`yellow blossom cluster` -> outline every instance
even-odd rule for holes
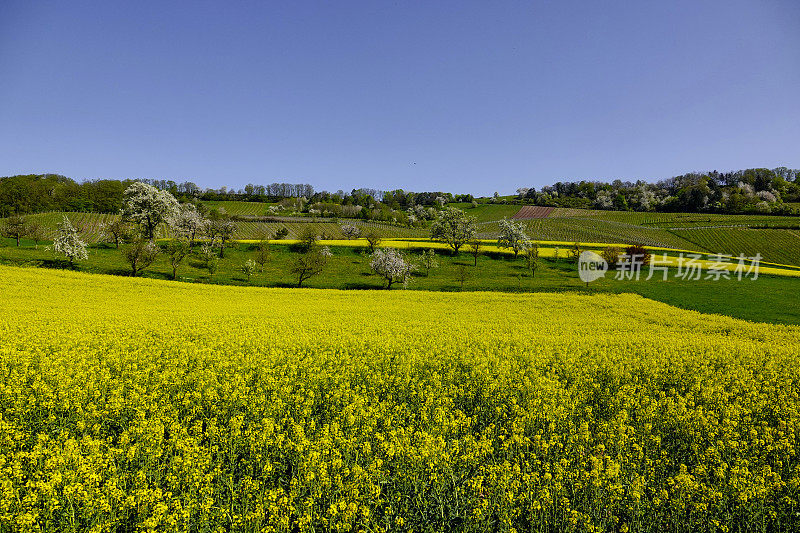
[[[691,531],[790,531],[800,527],[798,435],[800,431],[800,328],[758,324],[682,310],[631,295],[449,293],[269,289],[195,285],[47,270],[0,266],[0,531]]]

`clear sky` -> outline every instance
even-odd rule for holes
[[[727,170],[760,166],[800,166],[800,3],[795,0],[547,1],[287,2],[114,2],[2,0],[0,4],[0,174],[58,172],[77,179],[112,178],[161,178],[213,187],[282,181],[311,183],[317,190],[360,187],[507,194],[519,187],[582,179],[656,179],[694,170]]]

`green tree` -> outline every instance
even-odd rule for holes
[[[131,273],[134,277],[139,273],[152,264],[156,259],[159,253],[159,247],[153,242],[142,238],[138,238],[129,245],[124,251],[124,256],[131,268]]]
[[[432,239],[446,243],[457,255],[462,246],[476,235],[475,218],[467,215],[460,209],[453,207],[447,207],[437,213],[436,217],[431,226],[431,235]]]
[[[473,266],[477,267],[477,260],[483,248],[483,243],[481,239],[477,238],[473,238],[467,243],[469,248],[468,249],[471,256],[472,254],[474,261]]]
[[[291,269],[291,273],[296,275],[298,278],[297,288],[301,287],[303,282],[312,277],[321,273],[326,266],[328,257],[316,248],[299,256],[293,263]]]
[[[172,268],[172,276],[173,280],[177,280],[177,269],[180,264],[190,252],[190,247],[188,243],[179,239],[171,239],[165,246],[164,250]]]
[[[21,238],[27,235],[29,231],[28,223],[26,217],[17,214],[7,218],[2,227],[2,234],[6,237],[11,238],[16,240],[16,246],[19,247]]]

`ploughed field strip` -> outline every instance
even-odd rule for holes
[[[532,206],[524,206],[511,218],[517,220],[546,218],[552,213],[554,209],[553,207]]]

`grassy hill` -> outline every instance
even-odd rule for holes
[[[530,239],[545,241],[612,243],[640,243],[644,245],[714,253],[754,255],[760,253],[764,261],[800,266],[800,218],[787,216],[625,212],[556,208],[547,218],[524,220]],[[287,218],[279,222],[239,221],[235,238],[243,240],[257,239],[286,228],[289,240],[297,238],[310,226],[327,239],[342,239],[341,224],[352,224],[376,232],[384,238],[426,237],[429,231],[424,228],[408,228],[385,223],[351,219],[314,219],[302,217]],[[475,207],[467,203],[451,204],[477,219],[479,235],[483,238],[496,238],[499,230],[498,221],[513,216],[520,208],[515,205],[483,203]],[[113,219],[115,215],[91,213],[67,213],[88,242],[98,242],[102,236],[101,225]],[[211,208],[223,208],[228,214],[242,216],[265,216],[269,203],[229,202],[205,202]],[[64,213],[31,214],[30,219],[43,227],[46,238],[51,238]],[[158,235],[165,238],[168,234],[162,229]]]

